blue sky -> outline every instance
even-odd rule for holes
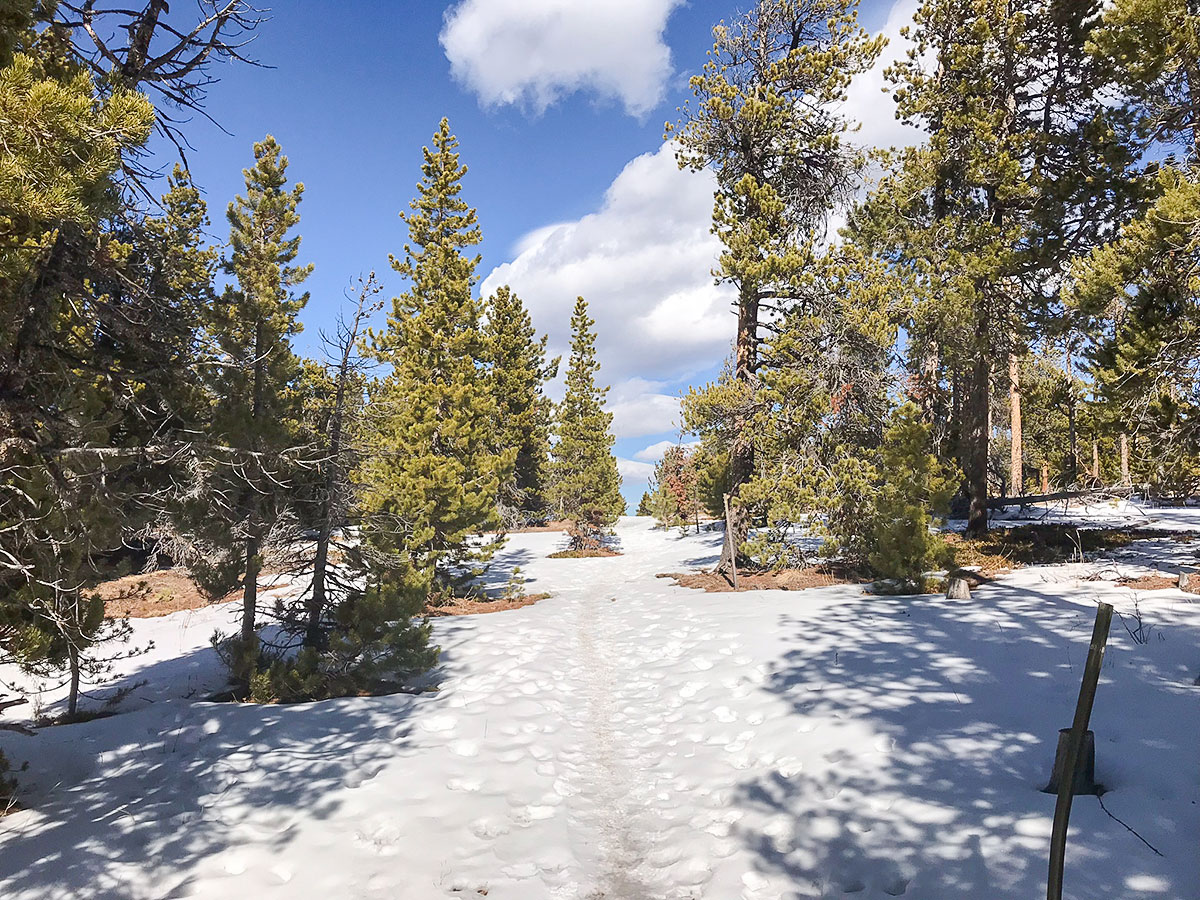
[[[198,118],[188,128],[191,170],[209,202],[214,239],[224,239],[224,206],[243,188],[241,170],[251,163],[251,143],[271,132],[290,158],[289,176],[304,183],[301,260],[315,263],[299,351],[317,353],[319,330],[331,322],[353,277],[375,269],[391,296],[405,287],[388,265],[388,253],[401,254],[406,231],[398,216],[415,192],[421,152],[444,114],[459,138],[465,165],[464,199],[478,209],[484,238],[479,274],[484,292],[507,282],[527,301],[538,329],[550,334],[553,353],[565,352],[571,306],[577,293],[588,299],[597,324],[602,381],[612,385],[610,400],[627,497],[635,503],[660,447],[678,438],[677,398],[681,390],[715,375],[735,330],[727,292],[713,285],[709,273],[717,246],[708,232],[712,185],[705,174],[679,173],[662,141],[663,125],[689,95],[686,78],[703,64],[712,25],[737,13],[733,0],[457,0],[447,3],[422,0],[305,0],[276,4],[252,47],[253,57],[272,68],[218,65],[207,108],[229,134]],[[907,132],[895,124],[878,69],[854,86],[845,114],[862,122],[861,143],[902,143]],[[893,36],[910,16],[916,0],[866,1],[860,14],[867,27]],[[895,38],[883,61],[903,52]]]

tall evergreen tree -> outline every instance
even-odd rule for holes
[[[557,514],[576,523],[586,533],[592,533],[611,526],[626,506],[620,492],[620,477],[612,450],[615,440],[611,432],[612,415],[604,409],[607,387],[597,387],[595,377],[600,367],[596,358],[594,322],[588,315],[586,301],[580,296],[576,302],[571,320],[572,338],[566,381],[566,393],[558,409],[556,428],[558,442],[553,446],[549,498]]]
[[[515,461],[509,478],[501,485],[500,500],[502,508],[513,511],[514,524],[541,515],[545,509],[545,493],[550,444],[549,436],[554,404],[543,393],[544,384],[557,375],[559,359],[546,361],[547,336],[538,340],[529,314],[519,297],[506,286],[502,286],[489,298],[485,331],[488,342],[491,389],[497,405],[496,447],[500,449],[516,449]]]
[[[1092,48],[1100,65],[1106,66],[1126,101],[1132,126],[1126,140],[1132,151],[1142,155],[1144,171],[1139,181],[1147,199],[1145,209],[1126,223],[1117,237],[1077,262],[1064,295],[1092,324],[1095,337],[1088,349],[1092,379],[1100,399],[1120,418],[1122,436],[1127,432],[1143,450],[1133,464],[1141,480],[1167,493],[1189,494],[1200,484],[1200,129],[1200,6],[1180,0],[1117,0],[1106,9],[1101,27],[1095,32]]]
[[[394,299],[386,330],[372,336],[375,356],[392,369],[373,393],[372,443],[376,452],[363,465],[365,513],[377,520],[390,519],[396,527],[373,532],[380,550],[408,556],[411,576],[440,590],[451,587],[494,553],[496,543],[474,544],[470,537],[498,525],[497,501],[501,484],[508,481],[515,452],[496,447],[497,405],[487,382],[488,342],[482,328],[482,303],[472,295],[479,257],[464,254],[482,239],[475,212],[460,197],[466,167],[459,162],[458,143],[443,118],[429,148],[423,148],[422,177],[410,212],[401,214],[411,234],[402,259],[392,258],[393,268],[410,282],[409,290]]]
[[[951,419],[961,423],[957,444],[969,501],[968,530],[975,535],[987,530],[993,368],[1012,354],[1021,355],[1033,339],[1050,337],[1063,320],[1056,294],[1073,255],[1105,237],[1106,222],[1129,201],[1122,189],[1129,158],[1113,140],[1113,120],[1101,94],[1102,78],[1086,48],[1097,4],[1043,0],[997,3],[987,0],[926,0],[916,12],[910,55],[891,70],[899,117],[928,131],[928,142],[899,153],[860,214],[854,217],[855,236],[911,279],[918,302],[907,326],[910,369],[920,374],[923,395],[933,394],[935,384],[948,379],[953,394]]]
[[[668,124],[666,137],[678,139],[680,167],[715,169],[717,181],[713,228],[724,244],[717,278],[735,286],[738,295],[733,384],[740,396],[728,446],[731,457],[731,486],[735,501],[755,470],[755,437],[750,415],[758,374],[762,322],[780,300],[792,296],[792,279],[804,267],[805,246],[823,226],[831,207],[852,193],[859,160],[840,140],[850,126],[835,111],[853,74],[869,68],[884,42],[870,38],[857,23],[857,0],[761,0],[732,26],[714,27],[714,45],[702,73],[690,79],[696,101],[676,130]],[[750,530],[748,512],[735,502],[730,525],[735,539],[726,543],[718,569],[727,570]]]
[[[309,296],[296,291],[312,271],[312,265],[295,265],[302,238],[291,232],[299,222],[298,208],[305,187],[299,183],[287,189],[288,160],[272,136],[254,144],[255,166],[244,171],[246,193],[229,204],[230,252],[223,265],[236,280],[214,306],[207,326],[216,354],[211,390],[210,440],[215,452],[207,459],[209,480],[196,499],[195,526],[203,543],[216,550],[216,555],[198,563],[195,572],[214,594],[228,590],[236,578],[242,582],[243,605],[240,633],[235,656],[235,677],[247,686],[259,650],[255,623],[258,579],[272,530],[288,514],[287,468],[296,450],[296,412],[289,388],[301,369],[289,339],[302,329],[297,317]]]

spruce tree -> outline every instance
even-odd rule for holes
[[[550,444],[549,437],[554,404],[543,393],[544,384],[557,375],[559,359],[546,361],[547,336],[538,340],[529,314],[519,297],[506,286],[502,286],[489,298],[485,331],[488,342],[491,390],[497,406],[495,441],[498,450],[516,450],[515,460],[510,476],[500,486],[500,503],[503,510],[510,511],[511,524],[524,524],[544,514],[546,481]]]
[[[499,525],[497,505],[501,484],[509,482],[515,450],[500,450],[496,443],[497,404],[488,382],[489,343],[482,327],[482,304],[473,294],[479,257],[464,253],[482,239],[475,212],[460,197],[466,167],[459,162],[458,143],[443,118],[429,148],[423,148],[422,177],[410,212],[400,214],[411,235],[402,259],[392,258],[393,268],[409,281],[409,290],[394,299],[385,332],[372,334],[375,357],[391,369],[373,392],[371,436],[374,453],[363,465],[365,511],[375,522],[391,521],[395,527],[374,529],[371,537],[379,551],[405,556],[407,577],[443,591],[469,579],[476,565],[489,559],[497,543],[472,544],[471,537]]]
[[[594,540],[600,531],[611,526],[624,511],[625,504],[620,492],[621,480],[612,450],[615,440],[611,432],[612,415],[604,409],[607,387],[597,387],[595,377],[600,367],[595,352],[594,320],[587,315],[587,302],[580,296],[576,302],[571,320],[572,338],[566,381],[566,393],[558,409],[556,428],[558,440],[552,451],[550,501],[557,515],[576,524],[583,541]]]
[[[236,280],[213,307],[208,327],[216,355],[211,391],[209,481],[196,499],[195,526],[202,541],[217,552],[196,565],[196,574],[213,594],[228,590],[234,577],[241,580],[243,599],[241,628],[234,656],[234,676],[244,686],[248,686],[259,648],[255,623],[258,579],[271,531],[288,513],[287,470],[297,452],[294,398],[289,389],[301,370],[289,339],[302,329],[297,317],[309,298],[295,290],[311,273],[312,265],[295,265],[302,239],[291,231],[299,222],[298,208],[304,189],[300,182],[287,189],[288,160],[272,136],[254,144],[255,166],[244,171],[246,194],[229,203],[230,252],[223,265]]]

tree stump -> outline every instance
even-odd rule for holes
[[[963,570],[956,570],[949,573],[946,580],[946,599],[963,600],[970,599],[970,572]]]
[[[1097,795],[1099,786],[1095,783],[1095,756],[1094,733],[1090,730],[1085,732],[1082,749],[1076,766],[1073,795]],[[1042,792],[1054,794],[1058,792],[1066,763],[1065,759],[1071,728],[1060,729],[1053,771],[1049,782]]]

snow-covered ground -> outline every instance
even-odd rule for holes
[[[1043,893],[1053,797],[1038,792],[1049,776],[1058,729],[1070,723],[1097,600],[1129,613],[1135,596],[1114,577],[1197,564],[1200,544],[1161,539],[1137,543],[1102,562],[1024,569],[977,590],[971,601],[869,596],[853,585],[797,592],[700,594],[654,575],[715,562],[722,535],[653,531],[646,519],[626,519],[619,526],[623,557],[549,560],[560,534],[514,535],[497,566],[519,565],[534,589],[554,595],[531,608],[435,622],[443,654],[439,692],[281,707],[201,703],[194,699],[219,681],[207,641],[214,627],[230,627],[237,604],[137,622],[136,643],[154,637],[152,652],[121,664],[119,684],[150,679],[119,716],[24,736],[0,731],[0,749],[31,766],[22,777],[32,809],[0,819],[0,897],[10,900],[69,898],[440,898],[625,900],[835,897],[1030,898]],[[1093,718],[1104,804],[1162,854],[1158,856],[1088,796],[1074,802],[1066,881],[1071,898],[1200,899],[1200,605],[1176,589],[1137,595],[1151,640],[1138,645],[1115,620]],[[1176,528],[1200,528],[1200,510],[1170,511]]]

